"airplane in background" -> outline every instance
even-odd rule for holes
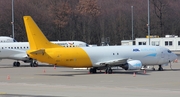
[[[23,17],[28,40],[30,45],[30,49],[27,52],[28,57],[38,61],[55,65],[59,66],[70,67],[75,67],[79,68],[82,67],[86,68],[90,67],[90,73],[96,73],[97,70],[101,69],[105,69],[105,72],[110,74],[112,71],[111,67],[118,66],[126,70],[140,70],[142,66],[151,65],[159,65],[159,70],[163,70],[162,66],[161,65],[167,64],[172,61],[174,61],[177,57],[177,55],[173,53],[168,49],[163,47],[157,46],[106,46],[84,47],[66,48],[64,47],[59,45],[53,44],[47,40],[47,39],[31,17],[29,16],[25,16]]]
[[[0,36],[0,43],[9,42],[18,42],[16,40],[10,37],[6,36]]]
[[[18,60],[13,62],[13,66],[19,67],[20,66],[20,62],[18,61],[22,61],[26,63],[32,63],[32,60],[33,62],[34,63],[29,65],[32,67],[34,67],[38,66],[38,63],[27,56],[26,51],[27,50],[29,49],[29,43],[27,42],[11,42],[7,43],[0,43],[0,59],[9,59]],[[52,43],[60,45],[64,47],[84,47],[88,46],[85,42],[79,41],[51,41]]]

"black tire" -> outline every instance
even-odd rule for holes
[[[35,61],[33,64],[33,67],[37,67],[38,65]]]
[[[162,67],[157,70],[162,71],[163,71],[163,68]]]
[[[16,62],[16,66],[19,67],[20,66],[20,62]]]
[[[89,73],[93,73],[93,69],[91,68],[90,67]]]
[[[30,66],[33,67],[33,63],[30,63]]]
[[[13,62],[13,66],[16,67],[17,67],[17,62]]]
[[[112,69],[108,69],[108,74],[112,74]]]
[[[105,71],[106,75],[108,73],[108,69],[106,69]]]
[[[93,68],[93,73],[96,73],[96,68]]]
[[[96,68],[90,68],[89,72],[92,73],[96,73]]]

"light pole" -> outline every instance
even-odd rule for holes
[[[149,4],[149,0],[148,1],[148,25],[147,23],[148,28],[148,32],[149,44],[150,46],[150,11],[149,13],[150,8]]]
[[[132,18],[132,42],[134,38],[133,37],[133,33],[134,35],[133,30],[133,6],[131,6]]]
[[[12,27],[12,38],[14,38],[14,0],[12,0],[12,23],[11,21]]]

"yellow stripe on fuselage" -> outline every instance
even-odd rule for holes
[[[74,48],[49,48],[45,49],[45,53],[43,54],[30,54],[31,50],[27,51],[28,55],[32,58],[38,60],[38,61],[47,63],[52,64],[59,66],[72,67],[92,67],[92,64],[90,59],[88,55],[82,48],[76,47]]]

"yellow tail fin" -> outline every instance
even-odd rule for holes
[[[31,51],[32,50],[36,50],[41,49],[58,47],[62,47],[64,46],[60,46],[52,43],[48,41],[48,40],[37,25],[36,24],[32,18],[30,17],[32,16],[26,16],[22,17],[24,18],[25,27],[29,43]]]

